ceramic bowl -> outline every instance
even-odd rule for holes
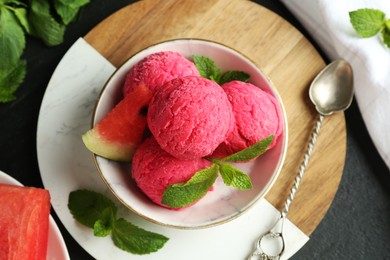
[[[148,220],[161,225],[177,228],[190,229],[205,228],[228,222],[244,213],[268,192],[277,178],[283,164],[287,148],[287,125],[286,114],[279,94],[268,78],[247,58],[238,52],[224,45],[214,42],[196,39],[177,39],[155,44],[135,54],[116,70],[108,80],[99,97],[93,115],[93,124],[100,121],[114,106],[122,96],[122,88],[125,76],[132,66],[148,55],[160,51],[174,51],[179,52],[190,60],[193,55],[202,55],[211,58],[223,70],[241,70],[250,74],[250,83],[259,86],[266,86],[279,102],[283,116],[284,130],[275,147],[256,159],[248,163],[234,164],[251,177],[253,188],[247,191],[240,191],[224,185],[223,180],[219,177],[214,185],[214,189],[193,206],[180,210],[170,210],[157,205],[150,201],[140,190],[131,177],[131,164],[125,164],[105,159],[99,156],[94,156],[98,171],[108,188],[123,205],[140,216]]]

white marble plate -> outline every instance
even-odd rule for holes
[[[278,211],[265,199],[261,199],[242,216],[225,224],[200,230],[181,230],[158,225],[148,221],[134,214],[120,204],[107,188],[96,169],[92,153],[87,150],[81,140],[81,135],[90,128],[92,112],[99,94],[106,81],[116,68],[111,64],[86,42],[81,37],[71,48],[63,58],[53,74],[48,86],[42,103],[38,122],[37,137],[37,150],[39,166],[44,186],[49,190],[52,196],[52,206],[65,227],[78,243],[90,254],[97,259],[140,259],[144,260],[155,259],[246,259],[251,252],[258,236],[268,230],[279,217]],[[118,217],[122,217],[147,230],[163,234],[170,239],[162,249],[155,253],[147,255],[132,255],[115,247],[110,236],[103,238],[94,237],[92,230],[81,225],[74,220],[67,207],[69,193],[74,190],[83,188],[89,189],[106,194],[115,201],[118,208]],[[285,238],[288,246],[282,259],[288,258],[306,243],[308,237],[288,220],[285,224]]]
[[[70,259],[65,243],[59,229],[51,215],[49,221],[48,247],[47,250],[47,260],[61,260]],[[5,173],[0,170],[0,183],[13,185],[24,186],[20,182]]]

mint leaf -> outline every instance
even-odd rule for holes
[[[212,80],[218,83],[221,76],[221,71],[216,65],[213,60],[207,57],[203,56],[201,56],[193,55],[193,60],[195,65],[199,72],[202,77]]]
[[[147,254],[158,251],[169,239],[162,235],[156,233],[150,232],[136,226],[122,218],[121,218],[116,221],[115,227],[112,233],[112,238],[115,245],[125,251],[135,254]]]
[[[189,180],[187,182],[169,185],[164,192],[162,200],[162,204],[164,204],[172,208],[178,208],[186,206],[191,204],[195,202],[204,196],[212,186],[218,176],[218,165],[213,163],[210,167],[206,168],[195,173],[193,177]]]
[[[93,227],[94,231],[94,235],[98,237],[104,237],[109,235],[112,231],[115,225],[115,217],[113,209],[109,207],[107,208],[106,208],[102,211],[102,215],[103,217],[95,222]]]
[[[11,11],[4,7],[0,7],[0,67],[0,71],[9,70],[9,67],[17,64],[25,47],[25,38],[23,30],[18,21],[14,15]]]
[[[99,237],[105,237],[109,235],[112,231],[112,227],[108,223],[103,220],[100,220],[100,219],[96,221],[93,228],[94,230],[94,236]],[[116,222],[111,222],[114,223]]]
[[[59,1],[54,1],[54,5],[57,13],[61,18],[63,23],[66,25],[67,25],[73,21],[77,15],[79,11],[79,9],[77,8],[75,9],[63,4]]]
[[[24,31],[28,33],[29,35],[31,32],[31,31],[27,16],[27,10],[24,8],[16,8],[12,10],[14,14],[18,20],[21,26],[23,27]]]
[[[26,4],[20,1],[16,0],[0,0],[0,4],[5,4],[9,5],[12,4],[19,6],[26,6]]]
[[[14,66],[12,66],[6,70],[0,70],[0,103],[9,102],[15,100],[14,92],[16,91],[23,80],[25,76],[26,72],[26,61],[24,60],[19,60],[17,64]]]
[[[65,25],[58,22],[55,19],[51,14],[50,9],[50,4],[45,0],[31,0],[31,9],[29,15],[29,20],[32,26],[31,29],[32,34],[37,37],[42,39],[46,45],[50,46],[54,46],[59,44],[63,42],[63,37],[66,29]]]
[[[225,184],[233,187],[240,190],[247,190],[252,188],[252,184],[251,180],[248,175],[244,173],[238,169],[229,164],[221,164],[219,168],[220,173]]]
[[[218,162],[243,162],[248,161],[255,158],[264,153],[272,142],[274,137],[275,136],[271,135],[269,136],[247,148],[240,151],[224,158],[220,159],[213,159],[213,161]]]
[[[390,30],[390,19],[388,19],[387,21],[386,19],[385,25],[385,29],[386,29]]]
[[[386,26],[382,31],[382,37],[385,44],[389,49],[390,47],[390,20],[387,20],[386,22]]]
[[[210,159],[213,163],[210,167],[196,172],[192,178],[186,182],[169,185],[164,192],[163,196],[162,203],[172,208],[179,208],[190,205],[206,195],[218,176],[218,172],[220,173],[225,184],[241,190],[252,189],[252,183],[248,175],[247,175],[238,169],[229,164],[221,164],[223,159]],[[265,148],[261,147],[265,145],[268,147],[266,143],[270,138],[272,143],[272,137],[267,139],[264,139],[265,141],[257,143],[258,145],[253,148],[260,149],[263,153]],[[237,159],[248,158],[239,154],[240,158],[232,156],[231,160]],[[256,154],[260,154],[261,152],[256,151]]]
[[[384,27],[385,19],[385,15],[382,11],[374,9],[365,8],[349,12],[350,21],[357,34],[365,38],[370,37],[375,35]]]
[[[114,203],[109,199],[103,195],[99,193],[87,190],[78,190],[70,193],[69,195],[68,206],[74,218],[79,222],[87,227],[94,228],[95,224],[98,220],[103,221],[104,225],[107,223],[111,223],[115,218],[117,209]]]
[[[25,47],[25,32],[43,40],[46,45],[51,46],[57,45],[63,42],[63,38],[67,24],[80,12],[80,8],[90,2],[90,0],[55,0],[51,1],[41,0],[32,0],[28,1],[22,0],[0,0],[0,96],[0,102],[10,102],[16,98],[13,94],[23,81],[26,71],[26,65],[19,60]],[[58,15],[51,4],[55,5],[54,1],[58,3],[59,15],[63,21],[57,21]],[[13,78],[12,82],[8,82],[8,78]],[[16,86],[14,82],[18,82]]]
[[[240,71],[225,71],[227,72],[223,73],[219,81],[219,84],[222,85],[228,82],[235,80],[246,82],[249,80],[250,76],[250,75],[244,72]]]
[[[81,8],[90,2],[89,0],[54,0],[54,6],[57,13],[61,18],[63,23],[67,25],[73,21],[74,21],[78,14]]]
[[[220,69],[216,66],[215,62],[209,58],[204,56],[201,56],[193,55],[193,60],[195,65],[199,72],[202,77],[215,81],[217,84],[222,85],[225,83],[235,80],[246,82],[250,79],[250,75],[244,72],[240,71],[227,71],[222,74]]]
[[[165,236],[151,232],[145,230],[136,226],[122,218],[116,219],[117,208],[113,202],[105,196],[99,193],[83,189],[74,191],[69,194],[68,207],[76,220],[87,227],[93,228],[95,236],[102,237],[108,236],[111,232],[114,244],[121,249],[134,254],[146,254],[160,250],[168,240]]]

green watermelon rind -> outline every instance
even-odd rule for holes
[[[129,93],[112,109],[108,113],[99,123],[82,135],[82,139],[86,147],[93,153],[110,160],[124,162],[131,162],[133,156],[138,145],[142,142],[147,124],[146,116],[142,112],[143,108],[147,107],[152,97],[152,93],[147,86],[141,84],[130,93]],[[118,136],[118,130],[120,133]]]
[[[116,161],[125,162],[130,162],[133,156],[138,145],[131,143],[126,144],[115,142],[105,140],[94,127],[82,135],[82,139],[86,147],[93,153],[108,159]]]

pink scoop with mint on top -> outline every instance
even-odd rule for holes
[[[162,149],[156,141],[154,137],[150,137],[142,143],[137,150],[133,158],[132,167],[132,177],[143,192],[148,197],[155,203],[163,207],[172,208],[162,203],[163,194],[165,190],[169,185],[188,181],[196,172],[210,166],[211,162],[200,157],[192,160],[187,160],[179,159],[171,155]]]

